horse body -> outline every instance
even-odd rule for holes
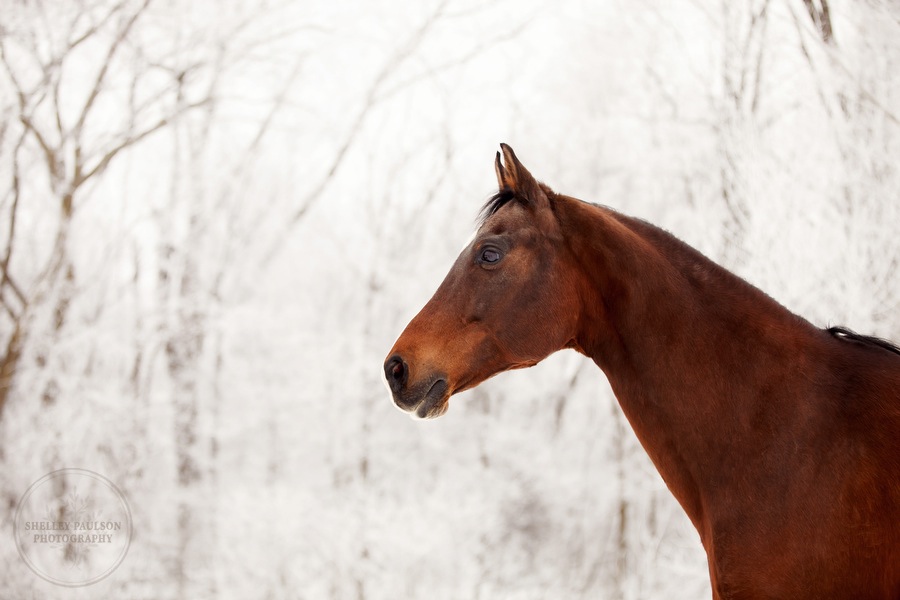
[[[604,371],[625,414],[649,456],[698,531],[707,554],[714,598],[900,598],[900,356],[861,337],[823,332],[669,234],[642,221],[559,194],[536,182],[505,145],[506,166],[496,163],[501,192],[489,205],[485,221],[432,299],[411,322],[390,353],[384,369],[397,405],[424,417],[444,414],[449,396],[504,370],[531,366],[558,349],[573,348],[591,358]]]
[[[660,230],[609,211],[557,195],[554,206],[565,231],[594,231],[596,235],[581,237],[572,250],[584,272],[582,284],[589,292],[581,328],[575,337],[578,347],[604,371],[624,412],[649,455],[698,530],[708,554],[715,598],[896,598],[900,591],[900,553],[900,357],[875,347],[839,339],[812,326],[757,290]]]

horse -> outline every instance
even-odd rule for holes
[[[887,341],[839,327],[820,329],[659,227],[610,209],[557,193],[533,177],[505,143],[493,161],[500,190],[483,206],[476,235],[461,253],[435,293],[399,336],[382,368],[396,406],[422,419],[444,415],[450,397],[506,370],[530,367],[560,349],[573,349],[593,360],[606,376],[626,418],[666,484],[695,527],[706,552],[713,600],[791,598],[900,599],[900,348]]]

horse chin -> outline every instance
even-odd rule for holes
[[[420,403],[409,414],[420,419],[433,419],[442,415],[447,412],[449,405],[449,389],[446,381],[442,379],[438,379],[431,386]]]

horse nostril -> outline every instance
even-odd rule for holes
[[[405,362],[398,356],[392,356],[385,364],[384,368],[387,381],[392,392],[397,393],[402,389],[406,382],[408,375],[408,368]]]

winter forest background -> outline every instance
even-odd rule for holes
[[[394,409],[381,379],[381,364],[394,339],[433,292],[472,230],[478,207],[496,188],[492,162],[499,142],[510,143],[529,170],[557,190],[659,223],[820,326],[839,324],[900,340],[900,197],[900,5],[894,0],[526,0],[428,0],[424,2],[283,0],[1,0],[0,36],[0,599],[102,598],[501,599],[701,599],[709,596],[705,558],[697,536],[637,443],[598,369],[574,352],[557,354],[531,370],[505,374],[452,400],[449,414],[433,422],[415,422]],[[59,588],[33,575],[17,555],[10,521],[21,493],[43,474],[64,466],[92,469],[114,481],[130,500],[135,532],[127,558],[109,578],[87,588]]]

